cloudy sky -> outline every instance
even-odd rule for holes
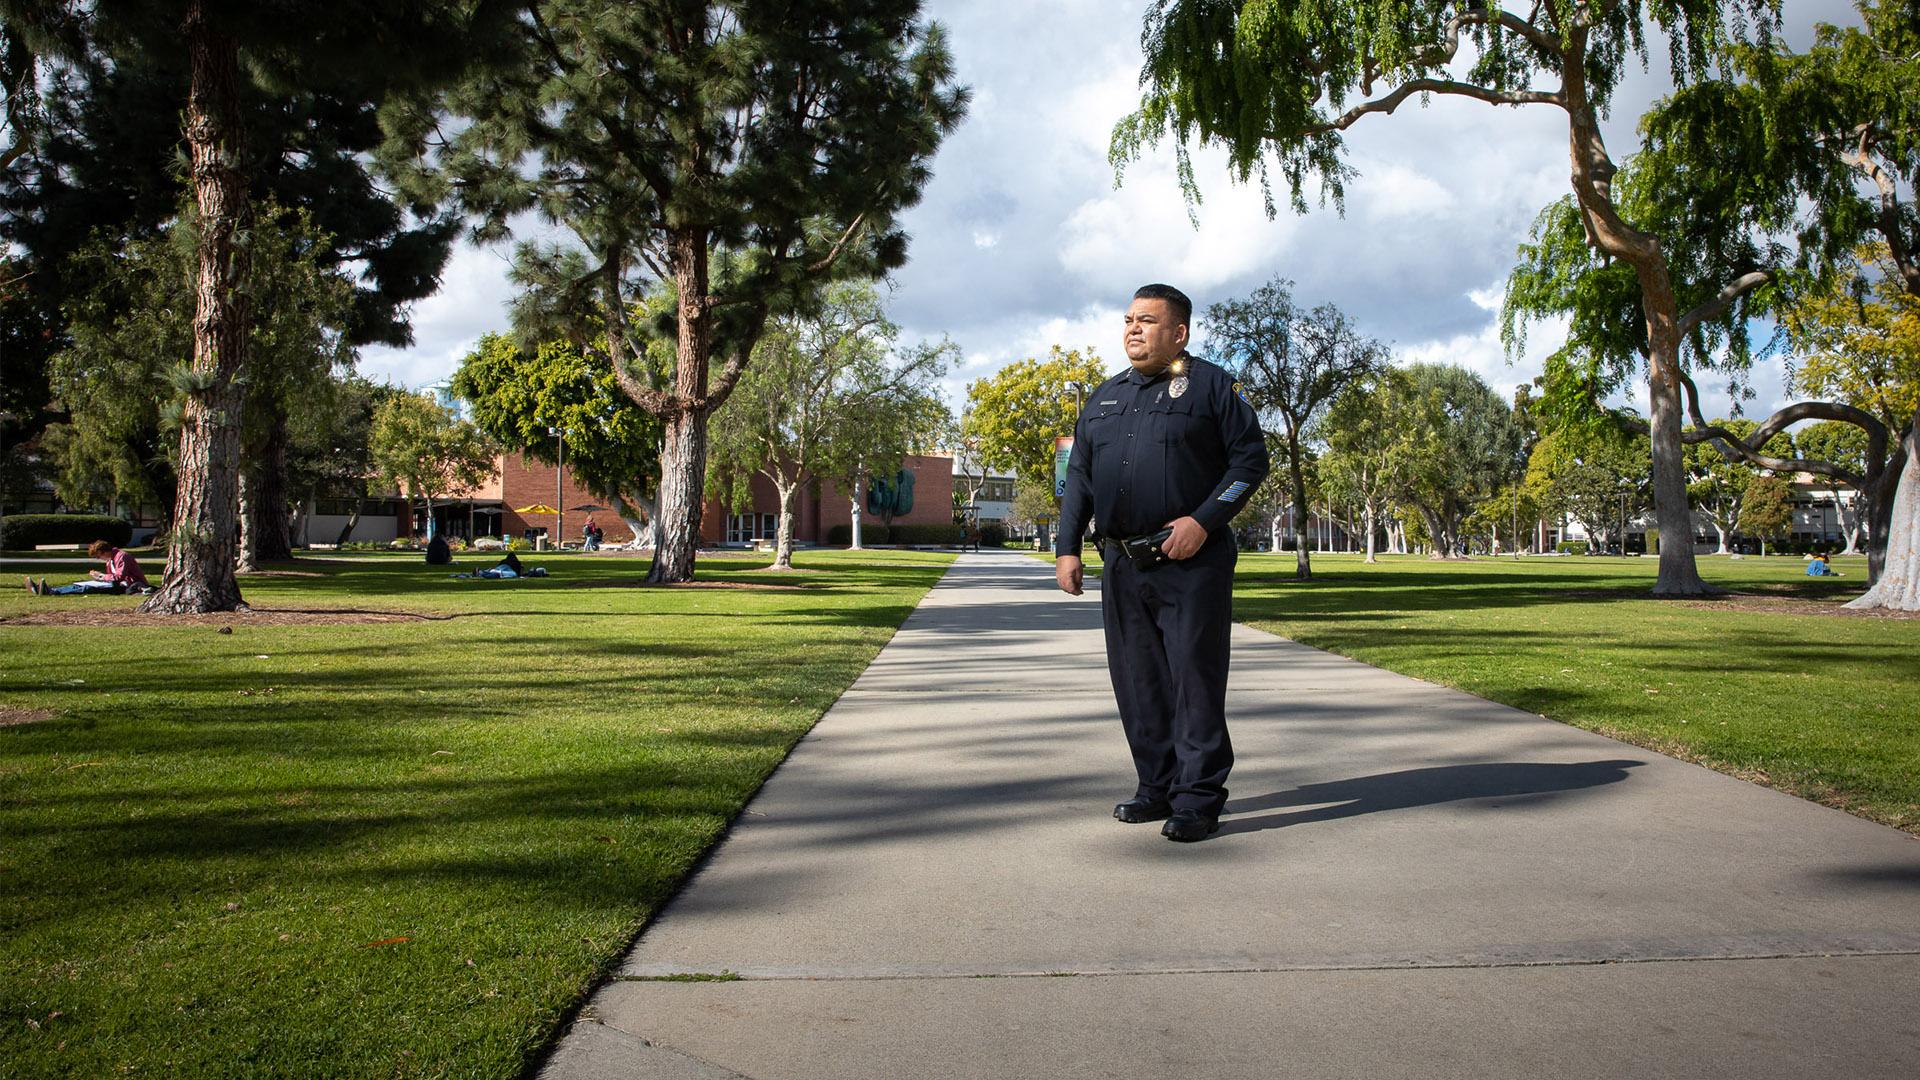
[[[952,338],[965,356],[948,385],[957,409],[967,382],[1056,345],[1094,348],[1117,369],[1121,313],[1134,286],[1153,279],[1176,284],[1199,308],[1244,294],[1276,276],[1291,278],[1300,302],[1337,302],[1370,334],[1393,343],[1397,361],[1444,361],[1471,367],[1504,395],[1539,372],[1539,357],[1556,347],[1557,327],[1535,327],[1526,356],[1509,364],[1497,337],[1496,316],[1505,276],[1537,210],[1568,191],[1565,116],[1550,107],[1500,108],[1449,98],[1364,120],[1348,133],[1349,160],[1361,174],[1348,185],[1345,216],[1329,208],[1267,219],[1258,189],[1232,185],[1217,155],[1196,160],[1204,200],[1192,225],[1175,182],[1171,149],[1164,146],[1131,167],[1119,187],[1106,158],[1111,126],[1137,102],[1142,0],[929,0],[928,13],[948,28],[959,71],[975,94],[969,117],[942,148],[923,202],[904,219],[913,237],[912,262],[893,280],[892,309],[908,340]],[[447,376],[482,333],[506,327],[508,247],[468,248],[456,252],[438,294],[415,309],[416,346],[406,350],[369,349],[361,366],[369,374],[414,387]],[[1655,43],[1650,71],[1634,74],[1620,90],[1606,137],[1617,161],[1633,149],[1635,120],[1648,103],[1668,91],[1663,46]],[[1788,40],[1803,46],[1814,23],[1857,21],[1845,0],[1787,0]],[[1782,393],[1776,366],[1755,372],[1748,414],[1769,412]],[[1709,415],[1725,415],[1731,403],[1716,389],[1704,404]],[[1194,348],[1207,352],[1203,328]]]

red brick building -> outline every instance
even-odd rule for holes
[[[556,468],[513,453],[500,457],[494,478],[474,489],[434,500],[435,532],[459,538],[552,536],[563,527],[565,543],[578,544],[589,514],[604,531],[607,544],[624,543],[634,538],[629,525],[611,510],[591,511],[576,508],[607,504],[579,486],[570,473],[559,479]],[[702,539],[708,545],[737,545],[776,537],[779,502],[770,481],[755,475],[751,486],[752,506],[737,515],[717,499],[709,499],[702,516]],[[953,467],[948,456],[913,456],[903,466],[915,476],[913,508],[894,519],[896,524],[947,524],[952,522]],[[851,502],[842,488],[830,484],[804,484],[795,501],[795,540],[804,544],[825,543],[829,529],[851,522]],[[351,539],[377,542],[426,533],[426,513],[421,500],[391,499],[369,505]],[[344,527],[349,509],[342,500],[321,500],[306,516],[307,538],[327,544]],[[560,508],[565,515],[522,513],[517,509],[537,505]],[[866,523],[878,520],[863,513]]]
[[[702,517],[702,538],[708,544],[742,544],[777,537],[779,500],[771,482],[756,474],[751,485],[752,506],[746,513],[734,514],[718,500],[709,500]],[[944,455],[917,455],[908,457],[902,466],[915,477],[913,506],[909,513],[895,517],[894,524],[950,524],[953,519],[953,459]],[[825,543],[828,531],[836,525],[850,525],[852,507],[848,493],[835,484],[804,485],[796,497],[794,532],[796,543]],[[863,522],[876,522],[875,518],[863,509]]]

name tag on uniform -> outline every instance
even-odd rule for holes
[[[1101,407],[1115,405],[1119,404],[1118,399],[1103,401],[1098,403]]]

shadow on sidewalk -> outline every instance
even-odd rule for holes
[[[1234,817],[1221,823],[1220,834],[1246,833],[1357,816],[1370,813],[1469,800],[1549,795],[1616,783],[1628,778],[1627,770],[1646,763],[1624,759],[1566,764],[1512,762],[1462,765],[1416,769],[1307,785],[1281,792],[1229,801],[1225,812]],[[1297,805],[1314,809],[1242,819],[1238,816]]]

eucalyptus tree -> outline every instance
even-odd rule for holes
[[[1275,278],[1243,300],[1228,300],[1208,307],[1206,329],[1224,365],[1238,373],[1240,388],[1270,431],[1277,427],[1285,440],[1296,524],[1307,522],[1305,432],[1327,404],[1345,388],[1384,369],[1389,355],[1384,343],[1362,336],[1347,315],[1330,303],[1307,309],[1293,301],[1290,281]],[[1308,545],[1296,545],[1296,578],[1302,581],[1312,578]]]
[[[1377,563],[1376,536],[1382,522],[1388,518],[1401,470],[1408,461],[1408,431],[1390,420],[1400,413],[1410,387],[1406,376],[1394,369],[1378,370],[1350,384],[1331,400],[1314,433],[1327,448],[1317,463],[1324,487],[1340,492],[1361,508],[1365,535],[1365,562]]]
[[[773,570],[792,570],[796,496],[827,458],[850,466],[893,472],[902,454],[889,450],[890,433],[903,417],[917,421],[928,416],[927,402],[937,407],[932,420],[946,420],[936,385],[956,349],[947,343],[895,350],[898,328],[887,319],[881,297],[869,282],[847,282],[832,286],[815,314],[777,317],[758,345],[756,358],[739,383],[729,406],[713,418],[710,477],[738,509],[748,500],[755,474],[771,482],[780,503]]]
[[[1119,166],[1165,136],[1173,135],[1182,182],[1195,197],[1188,143],[1223,146],[1239,179],[1269,184],[1269,169],[1278,168],[1297,212],[1306,210],[1305,188],[1314,183],[1338,205],[1352,175],[1342,133],[1370,117],[1389,115],[1410,99],[1437,94],[1501,105],[1554,107],[1566,116],[1574,204],[1586,244],[1630,268],[1640,290],[1651,413],[1655,498],[1662,529],[1684,536],[1691,528],[1681,461],[1683,343],[1708,323],[1734,321],[1739,299],[1771,280],[1764,270],[1744,270],[1707,282],[1699,298],[1677,294],[1664,239],[1637,226],[1619,211],[1614,190],[1616,167],[1599,125],[1629,64],[1648,60],[1647,40],[1657,32],[1669,41],[1668,67],[1676,84],[1709,77],[1744,38],[1767,43],[1778,24],[1778,0],[1586,0],[1514,5],[1453,0],[1341,0],[1323,4],[1290,0],[1155,0],[1146,17],[1142,107],[1117,124],[1111,151]],[[1706,592],[1689,545],[1663,545],[1656,594],[1691,595]]]
[[[480,239],[505,237],[513,214],[532,211],[570,233],[578,270],[553,290],[598,309],[614,372],[625,392],[664,425],[660,495],[662,536],[649,579],[668,582],[690,581],[700,536],[709,419],[736,387],[770,316],[804,306],[826,279],[876,276],[904,263],[908,243],[896,215],[917,200],[937,145],[962,117],[967,93],[956,87],[944,32],[920,19],[920,0],[818,2],[642,0],[612,6],[597,0],[531,0],[519,14],[513,62],[484,68],[448,101],[468,122],[413,171],[412,181],[431,198],[450,193],[477,217]],[[632,325],[627,307],[648,276],[671,285],[675,303],[664,328]],[[671,338],[674,361],[662,376],[629,365],[651,333]],[[421,114],[416,133],[432,137],[438,117]],[[541,257],[551,269],[565,265],[551,248]]]
[[[1434,558],[1451,559],[1459,554],[1462,520],[1513,478],[1521,462],[1522,431],[1509,405],[1476,374],[1458,366],[1422,363],[1398,369],[1405,385],[1385,403],[1392,407],[1377,421],[1397,431],[1394,501],[1417,513],[1434,545]]]

